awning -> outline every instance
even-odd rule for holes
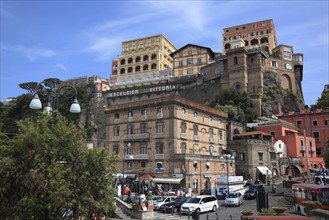
[[[257,169],[264,175],[271,175],[272,173],[269,169],[268,167],[264,166],[257,166]]]
[[[210,167],[210,163],[208,162],[206,162],[206,166]]]
[[[180,184],[180,180],[181,182],[182,178],[155,178],[154,177],[153,182],[160,183],[167,183],[176,184]]]

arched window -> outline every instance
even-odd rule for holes
[[[245,46],[249,46],[249,41],[245,40],[244,43],[245,41]]]
[[[146,71],[144,70],[148,70],[148,65],[147,64],[143,66],[143,70]]]
[[[132,73],[133,72],[133,68],[131,67],[128,68],[128,73]]]
[[[121,65],[125,65],[126,62],[125,59],[122,59],[120,63]]]
[[[125,72],[125,68],[123,68],[120,70],[120,74],[124,74]]]
[[[155,60],[157,56],[155,55],[157,54],[152,54],[151,59],[151,60]]]
[[[235,90],[239,92],[241,90],[241,86],[238,84],[236,85],[235,86]]]
[[[141,58],[139,56],[135,58],[135,61],[136,63],[141,61]]]
[[[146,55],[143,57],[143,61],[148,61],[149,58],[148,55]]]
[[[235,55],[234,60],[234,65],[237,65],[238,63],[238,59]]]
[[[268,42],[268,38],[267,37],[263,37],[262,39],[261,37],[261,44],[269,43]]]
[[[140,66],[136,66],[135,68],[135,72],[140,72]]]
[[[128,64],[129,64],[133,63],[133,59],[131,58],[128,59]]]
[[[226,45],[225,43],[225,49],[231,49],[231,44],[227,43]]]
[[[151,66],[151,69],[154,70],[156,69],[156,64],[154,62]]]
[[[258,40],[257,39],[253,39],[252,41],[251,39],[251,45],[258,45]]]

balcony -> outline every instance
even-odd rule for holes
[[[134,134],[124,135],[123,138],[124,141],[135,141],[144,140],[148,140],[149,138],[149,133],[145,133],[141,134]]]
[[[198,122],[198,118],[196,117],[194,117],[194,122],[197,123]]]
[[[155,136],[155,138],[163,138],[164,137],[164,133],[156,133]]]
[[[181,139],[185,139],[186,141],[187,137],[187,134],[185,133],[181,133]]]
[[[219,145],[223,145],[223,141],[220,139],[219,138],[218,143]]]
[[[209,138],[209,143],[214,144],[214,138]]]
[[[135,154],[131,155],[126,155],[124,156],[124,160],[147,160],[149,159],[149,155],[147,154]]]
[[[112,141],[120,141],[120,139],[121,141],[120,136],[113,136],[112,139]]]
[[[163,117],[163,113],[157,113],[157,119],[162,119]]]
[[[199,141],[199,139],[198,135],[194,135],[194,139],[193,137],[194,141]]]
[[[164,154],[155,154],[155,159],[164,159]]]
[[[141,115],[141,120],[146,120],[147,118],[147,116],[145,115]]]
[[[128,117],[128,122],[133,122],[134,121],[133,117]]]
[[[121,120],[117,118],[115,119],[114,120],[114,124],[118,124],[120,121]]]

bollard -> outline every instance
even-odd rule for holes
[[[190,219],[190,208],[188,211],[188,219]]]
[[[167,211],[166,207],[164,210],[165,215],[167,212],[165,211]]]
[[[172,206],[172,217],[174,213],[174,208]]]
[[[181,218],[182,214],[181,209],[180,210],[179,215]]]
[[[206,220],[209,220],[209,211],[207,211]]]
[[[232,215],[230,215],[230,220],[232,220]]]
[[[216,220],[219,220],[217,211],[215,214],[216,214]]]

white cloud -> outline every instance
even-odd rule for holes
[[[68,70],[66,66],[61,63],[57,63],[55,66],[56,68],[66,71],[64,72],[68,72]]]
[[[50,49],[38,48],[30,48],[23,46],[14,46],[16,47],[11,47],[12,50],[18,52],[27,57],[30,61],[34,61],[40,58],[45,58],[57,56],[57,53],[54,51]]]
[[[9,18],[9,19],[17,17],[15,15],[10,12],[5,10],[2,8],[0,10],[1,17],[2,16],[5,18]]]

